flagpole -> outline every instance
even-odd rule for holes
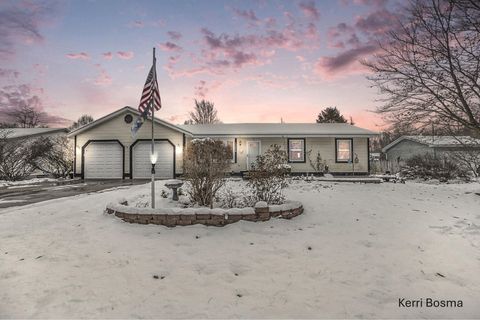
[[[152,94],[150,104],[152,112],[152,116],[151,121],[152,119],[151,138],[151,155],[152,159],[155,158],[155,150],[154,129],[154,116],[155,106],[153,100],[154,98]],[[155,162],[154,164],[152,160],[152,166],[151,187],[151,207],[155,209]],[[155,46],[153,49],[153,64],[155,75],[155,80],[156,78],[156,65],[155,50]]]

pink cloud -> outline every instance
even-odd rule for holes
[[[125,60],[129,60],[133,58],[134,57],[134,53],[130,51],[118,51],[117,54],[118,58]]]
[[[182,36],[183,35],[179,32],[175,31],[168,31],[167,33],[171,40],[176,41],[180,40]]]
[[[360,30],[366,33],[378,35],[380,34],[384,34],[393,28],[397,27],[398,21],[396,15],[385,9],[379,9],[364,16],[360,16],[356,18],[355,26]]]
[[[305,16],[311,19],[315,20],[319,20],[320,16],[320,14],[317,8],[316,7],[315,2],[311,1],[307,1],[305,2],[301,2],[299,5],[300,8]]]
[[[18,78],[18,77],[20,74],[21,73],[16,70],[12,69],[8,69],[0,68],[0,78],[6,77],[4,78],[9,78],[13,77],[14,78]]]
[[[90,59],[90,57],[88,53],[84,52],[79,52],[81,53],[72,53],[66,54],[66,57],[70,59],[77,60],[86,60]]]
[[[113,56],[112,52],[106,52],[102,54],[102,55],[105,60],[110,60],[114,57]]]
[[[198,85],[194,87],[195,91],[195,96],[202,98],[205,98],[207,93],[208,93],[208,88],[206,85],[206,81],[202,80],[200,80]]]
[[[235,15],[245,20],[250,23],[257,23],[259,20],[253,10],[243,10],[235,8],[234,11]]]
[[[94,82],[95,84],[100,85],[108,85],[112,83],[112,79],[110,75],[106,72],[106,70],[101,69],[99,74],[96,78]]]
[[[373,55],[378,48],[376,45],[370,44],[366,44],[356,48],[350,49],[333,56],[319,58],[315,65],[315,72],[320,75],[326,78],[330,78],[335,76],[342,72],[342,75],[346,75],[352,73],[365,72],[366,68],[360,63],[360,60],[365,59]]]
[[[166,41],[168,42],[158,44],[158,47],[163,51],[182,51],[182,47],[181,47],[176,44],[172,42]]]
[[[56,3],[46,1],[33,4],[27,4],[27,1],[0,1],[2,5],[0,7],[0,57],[5,58],[10,58],[15,54],[17,45],[22,43],[29,45],[42,42],[44,38],[41,32],[41,27],[53,20],[58,10]]]

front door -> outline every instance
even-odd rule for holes
[[[248,141],[247,144],[247,170],[251,170],[251,167],[252,163],[256,161],[258,155],[260,155],[260,148],[261,146],[260,141]]]

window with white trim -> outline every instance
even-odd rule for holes
[[[305,160],[305,140],[303,139],[289,139],[288,142],[288,149],[289,161],[292,162],[304,162]]]
[[[339,162],[351,162],[352,160],[352,140],[350,139],[337,139],[336,142],[336,161]]]

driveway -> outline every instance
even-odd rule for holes
[[[0,208],[5,208],[17,206],[22,206],[43,201],[76,195],[86,193],[92,193],[104,191],[108,189],[125,187],[149,182],[146,180],[75,180],[66,184],[59,184],[54,182],[42,183],[30,185],[24,185],[12,186],[0,189]]]

